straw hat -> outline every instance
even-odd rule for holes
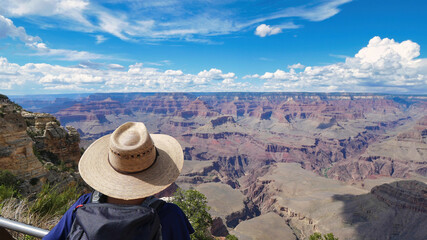
[[[161,134],[148,134],[147,130],[144,124],[140,122],[127,122],[116,129],[113,133],[100,138],[89,146],[81,158],[79,164],[79,171],[84,181],[94,189],[108,196],[120,199],[131,200],[150,196],[159,192],[166,188],[176,180],[182,169],[184,160],[182,148],[176,139],[170,136]]]

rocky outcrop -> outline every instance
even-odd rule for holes
[[[213,235],[218,237],[220,236],[225,237],[230,234],[227,228],[224,224],[222,218],[218,217],[214,217],[212,222],[210,230]]]
[[[370,156],[368,157],[362,157],[357,161],[347,161],[336,165],[332,167],[333,168],[327,172],[328,176],[335,178],[339,180],[346,180],[351,179],[357,181],[376,176],[389,176],[401,178],[405,178],[409,175],[407,163],[397,161],[391,158],[386,157],[374,156]]]
[[[46,174],[46,172],[43,166],[33,153],[33,143],[31,139],[27,134],[27,127],[25,119],[21,115],[21,108],[8,100],[9,99],[0,100],[0,169],[8,170],[19,177],[25,179],[38,178]]]
[[[113,100],[109,97],[104,98],[106,99],[101,100],[91,101],[85,104],[78,103],[68,108],[60,110],[55,114],[62,123],[66,124],[70,122],[87,121],[97,121],[101,123],[109,122],[105,117],[105,115],[131,114],[131,110],[123,105],[118,101]]]
[[[235,121],[233,117],[231,116],[221,116],[223,117],[219,117],[215,119],[211,120],[212,127],[214,128],[221,125],[228,123],[235,123]]]
[[[196,99],[196,100],[192,102],[179,111],[178,115],[186,119],[191,118],[198,116],[203,117],[211,117],[219,115],[218,113],[213,111],[211,106],[207,105],[206,103],[199,99]]]
[[[371,193],[379,199],[379,200],[384,202],[391,207],[395,209],[406,209],[411,210],[417,212],[427,213],[427,184],[417,181],[402,181],[394,182],[389,184],[385,184],[372,188]]]
[[[81,156],[79,147],[80,137],[76,129],[71,126],[63,127],[59,125],[59,123],[54,116],[47,114],[23,112],[22,115],[26,120],[27,124],[29,124],[27,131],[34,141],[36,150],[44,160],[58,164],[62,162],[68,166],[76,166]]]
[[[425,116],[421,118],[413,128],[405,132],[398,134],[397,139],[399,141],[411,142],[418,143],[422,143],[426,144],[427,142],[427,116]]]
[[[233,228],[235,227],[242,221],[253,218],[260,215],[260,212],[257,206],[252,202],[248,199],[245,199],[244,204],[244,208],[239,211],[234,212],[230,214],[225,217],[227,227]]]

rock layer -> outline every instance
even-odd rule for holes
[[[47,155],[49,156],[44,156],[46,161],[50,161],[56,164],[63,163],[68,166],[76,166],[81,156],[79,144],[80,140],[79,134],[73,126],[61,127],[55,117],[49,114],[35,113],[24,112],[22,113],[28,125],[27,131],[31,136],[35,143],[36,150],[42,155]]]
[[[21,108],[11,102],[7,99],[0,100],[0,107],[1,111],[0,116],[0,169],[10,171],[21,178],[28,179],[42,177],[46,172],[43,166],[33,153],[33,143],[31,139],[27,134],[26,130],[27,128],[25,120],[21,115]]]

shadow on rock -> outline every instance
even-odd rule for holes
[[[342,216],[344,220],[345,225],[353,227],[356,231],[356,235],[353,239],[424,239],[427,235],[427,185],[420,181],[397,181],[389,184],[385,184],[374,187],[370,193],[361,195],[353,195],[349,194],[341,195],[334,195],[334,200],[343,202]]]

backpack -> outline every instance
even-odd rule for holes
[[[79,205],[74,209],[75,217],[71,230],[67,237],[67,240],[156,240],[162,240],[160,219],[156,211],[166,203],[159,199],[152,197],[147,198],[142,205],[121,205],[105,203],[106,196],[96,191],[92,195],[90,202],[83,205]]]

